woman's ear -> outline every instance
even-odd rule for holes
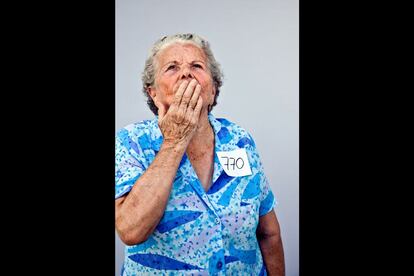
[[[215,103],[214,102],[214,100],[216,93],[216,88],[214,85],[212,91],[212,97],[213,95],[212,99],[212,103],[211,104]]]
[[[155,88],[154,90],[154,88],[150,86],[150,87],[147,88],[147,92],[150,97],[151,97],[154,102],[156,102],[156,98],[157,92]]]

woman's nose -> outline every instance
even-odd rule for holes
[[[182,72],[181,79],[185,79],[190,78],[190,79],[194,78],[193,74],[191,72],[190,68],[187,66],[185,66],[182,70]]]

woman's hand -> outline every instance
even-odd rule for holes
[[[200,98],[201,86],[196,79],[192,79],[190,82],[186,80],[183,81],[174,88],[174,99],[167,111],[165,106],[159,102],[156,102],[158,109],[158,123],[164,138],[164,143],[181,144],[186,147],[194,134],[198,124],[202,107],[203,106],[202,97]]]

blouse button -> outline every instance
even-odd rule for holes
[[[217,268],[220,269],[222,268],[222,263],[220,260],[217,264]]]

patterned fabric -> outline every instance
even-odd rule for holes
[[[216,118],[209,113],[209,120],[215,132],[215,151],[230,151],[245,147],[252,172],[252,175],[237,177],[228,176],[223,169],[215,153],[213,183],[206,193],[190,162],[184,154],[174,181],[170,196],[164,215],[152,235],[143,243],[125,248],[125,259],[121,275],[267,275],[256,235],[256,230],[260,216],[264,215],[271,211],[277,202],[270,188],[253,139],[247,131],[228,120]],[[115,199],[129,193],[136,181],[150,165],[160,148],[163,141],[157,118],[129,125],[119,131],[116,136]]]

